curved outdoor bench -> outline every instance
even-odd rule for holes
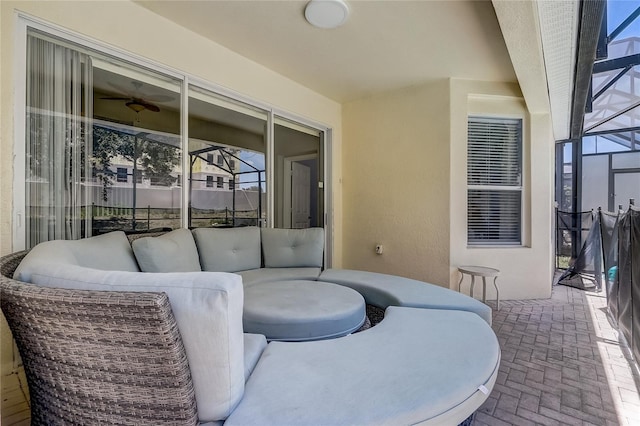
[[[197,261],[225,269],[219,253],[198,251],[188,230],[177,230],[152,240],[135,242],[136,254],[122,231],[76,241],[50,241],[38,245],[20,262],[25,253],[0,258],[2,292],[7,284],[23,281],[46,287],[108,292],[131,291],[167,293],[191,372],[199,422],[221,424],[297,425],[338,424],[459,424],[482,405],[494,385],[500,358],[499,343],[490,326],[492,309],[478,301],[450,290],[415,280],[377,273],[345,270],[325,270],[317,281],[306,282],[312,293],[327,285],[354,294],[359,300],[386,309],[385,317],[373,328],[334,339],[299,342],[272,342],[267,345],[264,335],[243,333],[243,308],[245,292],[273,285],[265,281],[246,282],[237,274],[218,271],[203,271],[195,265]],[[292,230],[270,231],[263,234],[283,241],[266,246],[296,256],[301,236]],[[320,269],[314,262],[292,263],[287,267],[276,256],[260,270],[277,269],[278,274],[303,268]],[[334,317],[349,320],[340,324],[341,331],[359,327],[364,318],[361,305]],[[206,232],[205,242],[217,237],[229,242],[228,250],[232,259],[244,250],[232,233]],[[324,323],[306,327],[330,336]],[[261,235],[258,229],[237,231],[241,234]],[[64,393],[67,384],[62,382],[54,390]],[[296,311],[304,321],[304,306]],[[323,234],[314,231],[313,242]],[[150,264],[161,270],[147,270]],[[69,344],[62,342],[59,347],[66,348]],[[308,246],[318,251],[315,243]],[[290,279],[300,278],[295,272]]]
[[[366,303],[383,308],[390,306],[400,306],[433,309],[467,311],[477,314],[490,325],[492,321],[492,312],[490,307],[472,298],[446,288],[407,278],[397,276],[365,271],[338,269],[327,269],[320,274],[318,281],[328,282],[342,285],[358,291],[365,299]]]
[[[441,425],[456,425],[464,420],[485,401],[496,380],[500,358],[499,344],[491,328],[478,316],[468,312],[389,307],[382,322],[368,330],[337,339],[308,342],[273,342],[268,345],[246,385],[244,397],[224,425],[368,425],[408,425],[412,424]]]

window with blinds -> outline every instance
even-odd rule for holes
[[[522,241],[522,120],[479,117],[469,117],[468,124],[467,183],[468,197],[467,211],[468,245],[520,245]]]

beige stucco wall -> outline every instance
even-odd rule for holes
[[[12,187],[22,183],[13,181],[12,156],[14,137],[13,117],[14,97],[14,34],[16,27],[16,11],[22,12],[81,34],[230,89],[254,99],[324,124],[333,129],[333,179],[336,183],[333,188],[334,248],[334,266],[341,266],[342,213],[340,180],[341,176],[341,158],[342,128],[341,105],[227,49],[154,14],[146,9],[127,1],[105,2],[101,1],[77,2],[45,1],[41,2],[4,1],[0,2],[0,109],[0,255],[12,252]],[[0,349],[3,368],[11,362],[11,351],[6,338],[6,328],[2,327],[2,345]]]
[[[344,267],[395,274],[419,279],[456,289],[460,278],[456,266],[466,264],[493,266],[502,270],[499,282],[502,299],[546,298],[550,296],[553,267],[552,235],[554,143],[549,114],[530,115],[517,84],[452,80],[433,82],[368,98],[343,105],[344,139],[343,156],[344,236],[343,253]],[[466,202],[467,118],[469,114],[489,115],[522,118],[524,138],[524,246],[505,248],[468,248],[466,233]],[[384,244],[384,254],[379,256],[373,252],[377,243]],[[489,298],[496,298],[491,285],[488,292]],[[465,289],[470,285],[467,278]]]
[[[553,271],[552,229],[554,162],[554,142],[549,114],[529,114],[517,84],[507,84],[451,80],[451,105],[450,206],[451,231],[450,236],[450,288],[457,288],[460,277],[455,268],[459,265],[483,265],[498,268],[502,272],[498,281],[502,299],[546,298],[550,296]],[[479,114],[522,118],[524,151],[523,163],[524,193],[524,247],[506,248],[469,248],[466,243],[466,202],[467,118],[469,114]],[[488,298],[495,298],[493,287],[488,285]],[[469,278],[465,278],[464,289],[468,292]],[[476,290],[477,297],[481,291]]]
[[[394,274],[430,282],[443,286],[449,286],[449,85],[447,80],[439,80],[349,103],[343,105],[344,144],[343,149],[344,170],[343,175],[344,234],[343,259],[344,267]],[[385,252],[381,255],[375,254],[375,244],[382,244]]]

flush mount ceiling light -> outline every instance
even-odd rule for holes
[[[314,26],[319,28],[328,29],[336,28],[343,24],[347,21],[349,14],[349,9],[346,3],[342,0],[311,0],[307,5],[305,9],[305,17],[308,22]]]

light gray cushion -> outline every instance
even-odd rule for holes
[[[244,362],[245,382],[249,378],[260,358],[264,350],[267,346],[267,341],[264,335],[248,333],[244,333]]]
[[[112,271],[102,271],[74,266],[39,263],[32,269],[31,282],[41,286],[74,289],[125,291],[163,292],[168,295],[185,348],[194,384],[199,420],[204,421],[223,420],[231,413],[243,394],[245,380],[244,343],[242,323],[243,290],[240,277],[234,274],[206,272],[178,273],[139,273]]]
[[[192,231],[194,236],[203,270],[208,271],[233,272],[257,268],[261,268],[260,237],[260,229],[256,227],[244,227],[240,228],[223,229],[203,228],[197,228]]]
[[[500,349],[496,336],[486,322],[470,312],[389,307],[382,323],[365,331],[341,338],[311,342],[271,342],[248,381],[242,401],[227,420],[225,426],[246,425],[407,425],[421,423],[443,425],[458,425],[485,401],[495,382],[500,360]],[[482,385],[487,388],[487,395],[478,388]]]
[[[139,269],[126,235],[121,231],[115,231],[103,235],[77,240],[55,240],[41,243],[35,246],[24,258],[14,273],[14,278],[30,283],[30,268],[34,263],[47,262],[70,265],[76,265],[103,270],[117,270],[135,272]]]
[[[437,309],[458,310],[473,312],[478,315],[490,325],[492,321],[492,311],[490,307],[483,303],[468,296],[446,288],[407,278],[391,275],[364,271],[340,269],[328,269],[322,272],[318,280],[347,286],[361,293],[369,304],[384,308],[391,306],[400,306]]]
[[[264,266],[268,268],[309,267],[323,267],[324,239],[324,228],[293,229],[261,228],[261,233],[262,247],[264,259]]]
[[[364,324],[366,316],[364,299],[358,292],[335,284],[314,281],[292,280],[290,281],[268,282],[251,286],[245,288],[243,323],[245,331],[264,335],[270,340],[304,341],[333,338],[354,332]]]
[[[308,267],[306,268],[262,268],[236,272],[237,274],[241,275],[245,286],[266,282],[274,281],[295,280],[309,280],[316,281],[321,272],[321,268],[313,267]]]
[[[191,231],[181,228],[156,237],[145,237],[134,240],[131,244],[132,248],[141,270],[144,272],[194,272],[201,271],[197,250]]]

